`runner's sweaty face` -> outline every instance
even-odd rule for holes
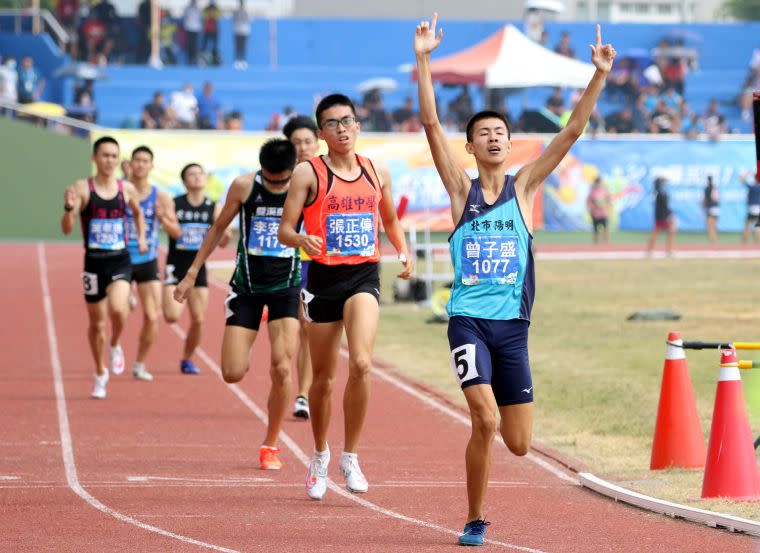
[[[486,118],[476,122],[472,131],[472,141],[466,144],[467,152],[473,155],[479,161],[490,163],[503,163],[506,159],[511,150],[511,143],[506,125],[500,119],[494,118]]]
[[[326,142],[330,150],[340,153],[348,153],[352,151],[357,137],[359,133],[360,125],[351,107],[344,105],[336,105],[327,109],[321,114],[320,127],[318,130],[318,136]]]
[[[103,175],[109,176],[113,174],[120,163],[119,147],[115,144],[106,142],[100,145],[97,151],[93,154],[92,159],[96,166],[99,173]]]
[[[136,179],[142,179],[147,177],[153,168],[153,163],[150,155],[146,152],[138,152],[131,158],[130,165],[132,173],[132,177]]]
[[[318,141],[316,135],[308,128],[300,128],[291,133],[290,140],[296,149],[297,157],[297,163],[300,163],[309,159],[315,156],[319,149]]]
[[[203,190],[206,185],[206,174],[204,170],[197,166],[193,166],[186,171],[183,184],[188,191],[194,191]]]

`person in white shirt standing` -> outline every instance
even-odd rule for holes
[[[185,83],[182,90],[172,93],[170,107],[174,112],[180,128],[197,128],[198,101],[195,95],[193,86],[189,83]]]
[[[235,60],[234,65],[235,69],[246,69],[248,65],[246,52],[247,42],[250,32],[250,19],[245,7],[245,0],[239,0],[239,6],[233,14],[233,26],[235,46]]]
[[[197,0],[190,0],[189,4],[185,10],[183,16],[183,26],[185,34],[185,45],[188,64],[192,65],[196,65],[198,61],[198,46],[200,34],[202,30],[202,22],[201,13],[197,5]]]

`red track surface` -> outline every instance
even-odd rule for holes
[[[278,473],[257,470],[257,452],[264,433],[261,408],[266,405],[268,348],[264,339],[255,346],[251,371],[239,387],[225,385],[212,368],[221,346],[224,289],[213,286],[200,363],[204,373],[197,377],[179,374],[180,331],[162,324],[157,344],[147,362],[156,379],[152,384],[134,381],[129,373],[110,379],[107,401],[90,400],[92,365],[86,341],[86,317],[79,282],[81,251],[76,245],[2,244],[3,273],[9,278],[0,293],[5,321],[0,339],[5,359],[0,396],[0,494],[2,551],[192,551],[215,550],[256,551],[452,551],[466,511],[463,454],[469,429],[455,418],[401,390],[377,371],[359,458],[370,482],[370,491],[359,498],[333,487],[321,503],[306,498],[304,461],[312,446],[309,424],[288,417],[284,425],[283,470]],[[501,446],[496,447],[487,504],[490,549],[563,552],[640,551],[752,551],[756,543],[750,538],[652,514],[596,496],[527,459],[515,459]],[[334,456],[330,473],[340,485],[336,462],[342,446],[341,396],[336,394],[330,442]],[[135,346],[140,316],[132,316],[123,341],[130,365]],[[51,310],[44,307],[42,282],[49,281]],[[55,373],[59,361],[63,387],[56,396]],[[48,321],[58,341],[51,352]],[[337,388],[342,391],[346,366],[341,367]],[[72,455],[67,463],[62,454],[70,440]],[[39,259],[47,260],[47,271],[41,270]]]

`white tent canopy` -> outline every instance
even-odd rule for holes
[[[593,75],[595,68],[593,64],[583,62],[560,55],[530,40],[513,25],[507,25],[494,34],[468,49],[434,61],[430,64],[433,80],[451,84],[477,83],[490,88],[517,88],[547,86],[585,88]]]

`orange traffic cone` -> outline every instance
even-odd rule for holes
[[[704,440],[686,360],[682,344],[681,334],[677,332],[669,332],[666,353],[650,466],[651,471],[676,467],[683,468],[702,468],[705,462],[706,452]]]
[[[739,500],[760,500],[760,477],[743,396],[740,373],[736,356],[736,350],[733,348],[721,350],[721,361],[709,443],[707,460],[703,483],[702,498],[714,498],[721,497]]]

